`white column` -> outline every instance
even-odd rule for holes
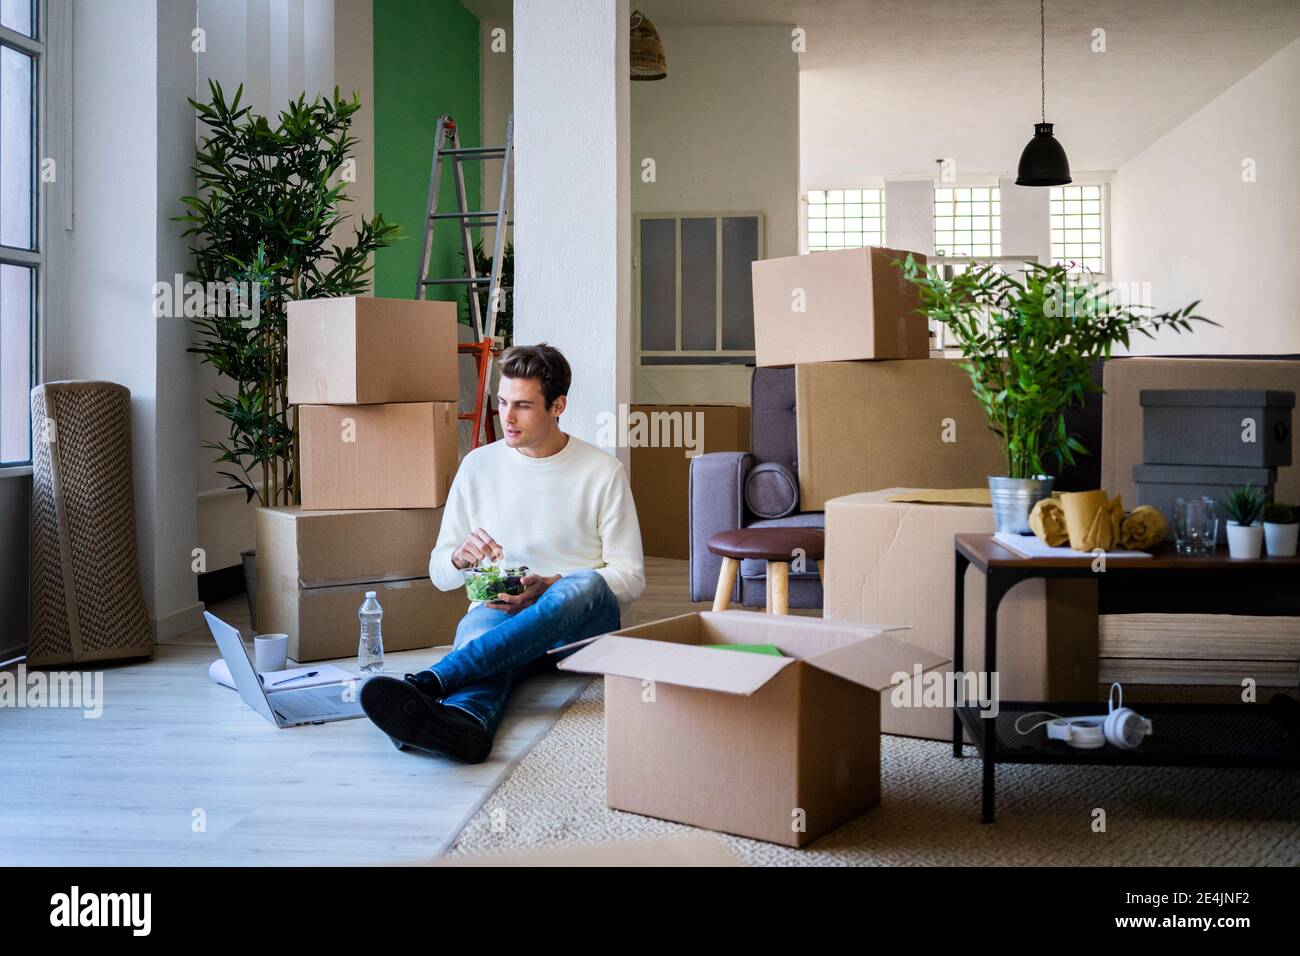
[[[890,248],[919,253],[928,256],[934,256],[934,184],[933,179],[885,181],[885,217],[886,227],[885,244]]]
[[[1018,186],[1012,178],[999,179],[1001,216],[1002,254],[1009,256],[1037,256],[1038,264],[1051,265],[1050,206],[1050,188]]]
[[[628,0],[514,0],[513,41],[516,156],[515,225],[515,341],[521,345],[544,341],[560,349],[571,363],[574,379],[562,426],[567,433],[595,442],[602,412],[613,413],[630,399],[630,241]],[[617,450],[626,465],[626,449]]]

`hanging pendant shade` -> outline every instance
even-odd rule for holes
[[[1035,134],[1023,151],[1020,158],[1016,183],[1023,186],[1056,186],[1072,182],[1067,155],[1053,134],[1053,123],[1035,123]]]
[[[1067,155],[1053,134],[1053,125],[1045,120],[1045,0],[1040,0],[1040,65],[1041,121],[1035,125],[1034,135],[1022,152],[1018,165],[1017,185],[1039,187],[1064,185],[1072,182]]]
[[[667,74],[666,57],[662,42],[656,29],[649,19],[638,10],[634,10],[631,15],[630,57],[631,71],[631,79],[635,81],[647,81],[665,79]]]

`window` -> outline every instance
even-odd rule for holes
[[[757,213],[638,214],[635,227],[636,337],[640,365],[753,362],[754,340],[751,263],[762,256],[763,216]]]
[[[1051,241],[1052,260],[1054,264],[1069,264],[1072,271],[1088,270],[1098,274],[1106,272],[1103,225],[1104,189],[1100,184],[1052,187],[1050,191]]]
[[[31,459],[30,392],[35,383],[35,352],[38,281],[43,259],[38,240],[38,82],[45,50],[38,29],[39,0],[0,0],[0,465],[27,464]]]
[[[937,188],[934,192],[935,255],[955,257],[985,257],[1001,255],[1000,189],[996,187],[961,187],[957,188]]]
[[[884,190],[879,188],[855,189],[813,190],[808,193],[807,222],[808,251],[818,251],[883,245],[885,215]]]

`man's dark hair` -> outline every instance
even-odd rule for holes
[[[559,350],[544,343],[531,346],[513,346],[505,350],[500,360],[501,375],[517,379],[538,379],[545,399],[546,408],[549,409],[556,398],[567,394],[571,384],[571,369],[566,359]]]

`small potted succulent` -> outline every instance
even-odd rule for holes
[[[1227,516],[1227,534],[1230,558],[1256,559],[1260,556],[1263,540],[1263,530],[1259,520],[1265,504],[1264,490],[1251,485],[1235,488],[1222,502]]]
[[[1280,502],[1274,502],[1265,505],[1262,512],[1264,534],[1268,556],[1294,557],[1297,552],[1297,542],[1300,537],[1300,513],[1294,505]]]

